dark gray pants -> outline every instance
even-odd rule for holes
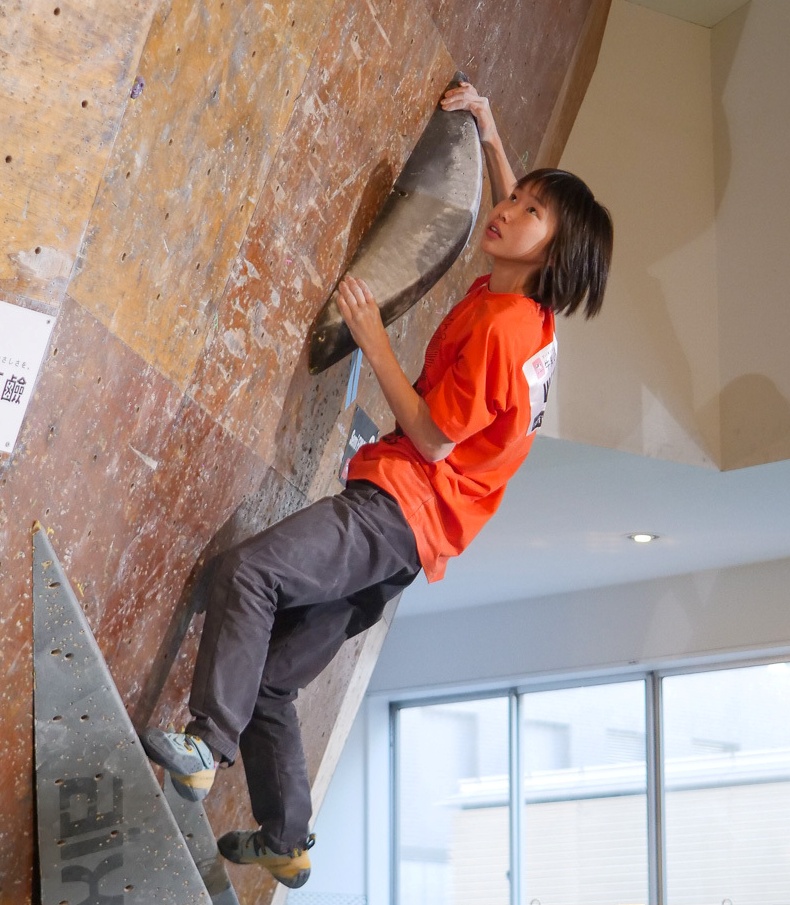
[[[366,482],[350,482],[346,490],[303,509],[226,553],[217,564],[198,653],[189,705],[194,718],[187,728],[232,764],[239,749],[244,763],[253,812],[268,847],[281,853],[305,845],[311,813],[310,790],[294,701],[298,693],[326,667],[346,639],[379,620],[386,602],[411,583],[420,570],[415,539],[394,498]]]

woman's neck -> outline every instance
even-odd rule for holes
[[[540,268],[533,266],[527,266],[519,262],[494,260],[488,285],[491,292],[496,293],[516,294],[531,296],[536,290],[539,282]]]

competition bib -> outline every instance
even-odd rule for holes
[[[557,342],[555,337],[549,345],[540,350],[523,365],[523,371],[529,386],[530,410],[530,427],[528,435],[538,430],[541,426],[546,408],[550,386],[557,358]]]

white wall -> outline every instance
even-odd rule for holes
[[[790,179],[787,171],[790,154],[790,3],[779,0],[754,0],[712,30],[717,220],[717,256],[721,369],[720,397],[724,468],[733,468],[790,458],[790,359],[787,348],[790,325]]]
[[[732,469],[790,458],[790,367],[785,344],[790,331],[790,254],[790,181],[786,178],[790,131],[790,4],[781,0],[753,0],[710,29],[666,16],[624,0],[613,0],[599,62],[560,163],[583,176],[614,215],[616,240],[611,285],[601,317],[591,324],[573,320],[561,324],[561,352],[554,402],[544,428],[554,436],[677,461]]]
[[[715,258],[715,210],[711,76],[711,30],[620,0],[613,1],[597,66],[560,163],[586,180],[600,201],[610,208],[615,226],[615,251],[610,283],[601,315],[590,323],[577,318],[559,322],[560,355],[553,399],[543,431],[557,437],[695,465],[715,465],[719,462],[717,300]]]
[[[790,585],[790,558],[777,561],[535,599],[394,620],[371,681],[370,692],[394,694],[437,688],[515,682],[528,678],[591,674],[633,668],[656,668],[671,662],[696,662],[748,652],[790,649],[790,609],[787,592]]]

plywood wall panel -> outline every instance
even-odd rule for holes
[[[143,93],[128,109],[92,215],[78,273],[69,289],[73,296],[142,357],[180,386],[187,385],[213,323],[214,314],[308,67],[331,2],[324,0],[303,4],[288,0],[263,4],[249,0],[173,0],[157,11],[138,69],[146,84]]]
[[[3,664],[1,769],[8,793],[0,798],[0,824],[11,836],[0,850],[0,888],[4,896],[20,876],[21,890],[31,873],[26,844],[18,829],[30,820],[32,663],[31,645],[30,529],[35,518],[45,525],[124,699],[135,706],[189,573],[218,528],[238,504],[260,481],[260,464],[228,434],[80,308],[67,300],[60,316],[47,367],[38,388],[36,403],[22,434],[12,467],[2,478],[3,509],[0,518],[0,570],[3,576],[3,608],[0,617],[0,657]],[[171,706],[169,717],[183,714],[184,694]]]
[[[95,195],[129,96],[137,62],[156,0],[7,0],[0,9],[0,215],[3,228],[3,252],[0,256],[0,293],[10,301],[19,296],[58,305],[73,268]]]
[[[529,167],[558,166],[598,60],[598,56],[609,15],[612,0],[592,0],[574,45],[563,48],[564,76],[547,121],[544,126],[537,153]]]
[[[534,169],[543,137],[553,113],[589,11],[599,0],[469,0],[425,0],[447,47],[481,92],[489,96],[514,164],[520,161],[524,169]],[[557,165],[558,152],[555,159],[544,158],[538,165]]]
[[[291,382],[304,374],[303,352],[309,328],[390,189],[455,68],[421,2],[365,4],[352,2],[338,4],[317,52],[252,223],[233,278],[221,306],[213,342],[201,362],[192,391],[199,402],[231,431],[269,461],[282,439],[272,427],[293,416],[287,410]],[[295,469],[279,456],[278,460],[291,472]]]

